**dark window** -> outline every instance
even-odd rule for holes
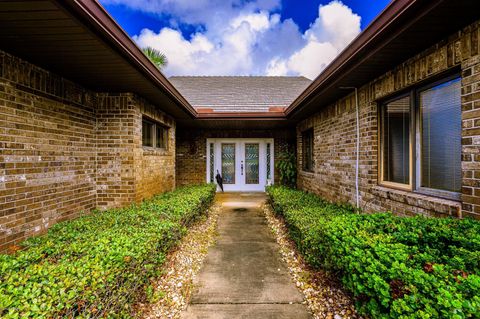
[[[461,189],[461,86],[459,77],[434,84],[424,88],[412,90],[409,95],[392,100],[384,104],[381,109],[381,182],[401,185],[412,190],[447,197],[458,198],[458,193]],[[410,176],[414,178],[413,183]]]
[[[158,124],[156,126],[156,147],[166,149],[167,147],[167,140],[168,140],[167,136],[167,132],[168,132],[167,128]]]
[[[160,124],[149,119],[144,118],[142,121],[142,146],[161,148],[166,149],[168,144],[168,128]]]
[[[143,146],[153,147],[154,143],[153,144],[154,128],[154,123],[145,119],[142,122],[142,142]]]
[[[407,96],[390,102],[384,105],[382,112],[382,116],[383,130],[382,134],[383,142],[383,181],[405,184],[410,184],[410,106],[410,98]]]
[[[303,170],[306,171],[312,172],[313,170],[313,129],[310,129],[303,132],[302,133],[302,142],[303,164]]]

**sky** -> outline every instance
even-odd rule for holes
[[[168,76],[179,75],[238,75],[303,76],[313,79],[387,6],[390,0],[197,0],[99,0],[113,17],[141,48],[151,46],[167,55],[168,65],[161,70]]]

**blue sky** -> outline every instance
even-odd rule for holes
[[[141,47],[151,46],[165,53],[169,63],[163,71],[169,75],[301,75],[311,78],[316,77],[340,51],[383,10],[389,1],[385,0],[346,0],[342,1],[334,0],[200,0],[100,0],[107,10]]]

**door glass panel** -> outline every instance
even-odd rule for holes
[[[222,170],[223,184],[235,184],[235,143],[229,143],[227,144],[222,144],[221,147]]]
[[[267,143],[266,150],[266,160],[267,180],[270,180],[271,178],[271,150],[270,143]]]
[[[246,184],[259,184],[259,144],[245,144],[245,169],[246,173],[245,180]]]
[[[210,182],[213,183],[214,181],[214,173],[215,175],[214,168],[214,159],[215,161],[214,154],[214,143],[210,143],[210,163]]]

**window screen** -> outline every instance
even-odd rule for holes
[[[461,88],[460,78],[441,84],[420,92],[419,98],[420,102],[421,146],[421,186],[436,189],[458,192],[461,190]]]
[[[382,115],[383,133],[382,131],[383,154],[383,181],[405,184],[410,184],[410,143],[409,139],[410,135],[410,98],[407,96],[388,103],[384,105]]]

